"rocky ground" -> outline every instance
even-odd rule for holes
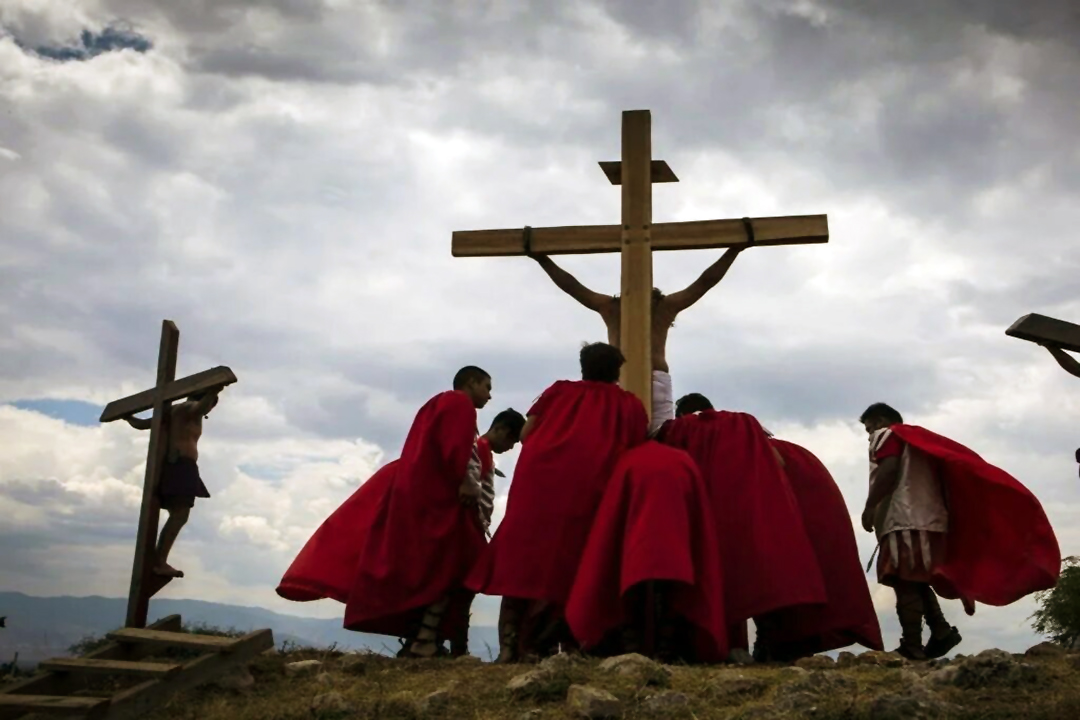
[[[1023,718],[1027,720],[1080,718],[1080,655],[1046,643],[1018,656],[998,650],[938,662],[910,664],[894,653],[842,654],[838,663],[823,655],[805,659],[793,666],[730,665],[713,667],[662,666],[635,654],[598,662],[560,654],[537,665],[494,666],[475,659],[414,661],[377,656],[308,650],[285,653],[271,651],[249,666],[208,686],[177,696],[153,717],[210,720],[369,718],[420,720],[444,718],[539,720],[550,718],[675,718],[765,720],[776,718],[859,718],[917,720],[925,718]]]

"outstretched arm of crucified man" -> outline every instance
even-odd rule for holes
[[[569,273],[558,266],[547,255],[530,254],[558,287],[587,308],[599,312],[604,306],[612,301],[612,297],[588,289]]]
[[[125,421],[132,427],[138,430],[150,430],[152,423],[151,419],[144,419],[138,418],[132,415],[124,418]]]
[[[1080,361],[1078,361],[1062,349],[1058,347],[1047,344],[1042,344],[1051,354],[1060,366],[1069,373],[1080,378]]]
[[[667,296],[666,303],[670,309],[677,313],[687,309],[698,301],[723,279],[738,255],[746,246],[742,245],[730,248],[715,262],[711,265],[692,283],[686,288]]]

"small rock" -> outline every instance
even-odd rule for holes
[[[869,716],[877,720],[932,720],[942,716],[950,707],[925,689],[916,689],[908,692],[884,695],[877,698],[872,704]]]
[[[450,705],[452,695],[450,688],[442,688],[427,695],[419,701],[419,706],[422,712],[444,712]]]
[[[779,694],[774,703],[775,708],[786,713],[796,713],[801,716],[813,715],[821,699],[820,696],[814,693],[802,691]]]
[[[592,720],[598,720],[621,717],[622,713],[621,705],[618,699],[606,691],[588,686],[573,685],[568,689],[567,704],[572,713],[580,717]]]
[[[338,662],[340,670],[345,673],[351,675],[364,675],[367,670],[367,664],[364,657],[357,654],[346,654],[341,657]]]
[[[839,653],[837,660],[838,667],[844,668],[852,666],[857,663],[857,656],[850,652],[845,651]]]
[[[898,652],[867,651],[858,656],[860,665],[873,665],[885,667],[901,667],[908,663]]]
[[[1011,654],[997,649],[984,651],[973,657],[967,658],[957,665],[957,672],[952,684],[963,689],[976,689],[991,686],[1006,686],[1011,687],[1040,683],[1044,678],[1043,669],[1039,666],[1027,663],[1018,663]]]
[[[668,716],[676,714],[687,708],[689,704],[689,698],[684,694],[671,691],[666,691],[650,697],[646,699],[642,705],[644,711],[648,713]]]
[[[997,649],[988,649],[980,652],[974,656],[975,659],[986,660],[1000,660],[1010,662],[1014,660],[1013,655],[1003,650]]]
[[[546,658],[539,663],[538,669],[542,671],[561,672],[569,671],[576,664],[576,659],[568,653],[561,652]]]
[[[287,674],[297,676],[310,674],[314,674],[323,664],[321,661],[312,659],[313,660],[307,660],[288,663],[284,666]]]
[[[353,712],[353,707],[340,692],[328,692],[314,697],[311,704],[311,709],[314,714],[343,714]]]
[[[1062,646],[1056,643],[1048,642],[1043,642],[1028,649],[1025,654],[1028,657],[1049,658],[1060,657],[1066,654],[1067,650]]]
[[[769,687],[768,682],[758,678],[737,675],[732,677],[723,677],[711,687],[710,696],[722,705],[739,705],[749,699],[755,699],[762,696]]]
[[[948,666],[936,670],[930,673],[921,680],[924,684],[931,687],[943,687],[955,684],[955,682],[959,669],[957,666]]]
[[[806,658],[802,658],[795,662],[795,666],[803,669],[810,670],[830,669],[835,667],[837,663],[831,658],[824,655],[815,655]]]
[[[628,654],[606,659],[598,666],[601,671],[614,673],[619,675],[635,677],[641,684],[665,687],[670,686],[671,671],[658,663],[639,654]]]
[[[899,671],[899,679],[901,683],[907,686],[913,686],[921,683],[922,678],[918,673],[905,669]]]
[[[255,686],[255,680],[249,669],[245,666],[232,669],[214,682],[214,685],[222,689],[245,693]]]
[[[754,663],[753,658],[749,651],[741,648],[737,648],[730,651],[727,662],[732,664],[741,665],[749,665]]]
[[[777,673],[777,677],[782,680],[798,680],[803,679],[809,676],[809,671],[805,669],[791,666],[780,669]]]
[[[571,684],[569,676],[564,673],[552,672],[538,669],[513,677],[508,684],[507,688],[515,699],[535,699],[540,700],[560,698],[564,696]]]
[[[455,662],[463,665],[476,664],[478,665],[483,663],[482,659],[474,655],[468,654],[459,657],[455,659]]]
[[[335,682],[333,676],[327,672],[321,672],[315,676],[315,680],[316,684],[326,687],[332,686]]]

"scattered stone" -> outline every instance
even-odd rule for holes
[[[427,695],[419,701],[419,706],[420,710],[425,713],[431,712],[438,713],[444,712],[450,705],[452,694],[450,688],[441,688]]]
[[[455,662],[463,665],[476,664],[478,665],[483,663],[482,659],[474,655],[468,654],[459,657],[455,659]]]
[[[558,699],[565,695],[571,684],[570,677],[566,673],[547,671],[540,668],[514,677],[508,683],[507,688],[515,699],[533,699],[537,700]]]
[[[287,674],[296,676],[314,674],[323,664],[321,661],[312,659],[313,660],[307,660],[288,663],[284,666]]]
[[[730,651],[727,662],[736,665],[749,665],[754,663],[753,656],[746,650],[741,648],[737,648]]]
[[[808,670],[792,666],[788,666],[780,669],[777,673],[777,677],[781,680],[798,680],[806,678],[810,674]]]
[[[647,698],[642,705],[645,712],[658,715],[671,716],[677,714],[686,709],[689,704],[689,698],[685,694],[672,691],[666,691]]]
[[[1056,643],[1048,642],[1044,642],[1029,648],[1024,655],[1031,658],[1054,658],[1064,656],[1067,651],[1064,647]]]
[[[543,660],[538,664],[538,669],[542,671],[557,672],[567,672],[577,663],[576,658],[567,653],[560,652]]]
[[[848,651],[844,651],[839,653],[837,660],[838,667],[845,668],[857,664],[858,660],[856,655]]]
[[[221,677],[216,680],[213,684],[222,689],[245,693],[249,691],[255,686],[255,679],[246,665],[233,669],[227,672]]]
[[[640,684],[664,687],[669,687],[671,679],[671,671],[660,664],[640,654],[628,654],[606,659],[598,666],[601,671],[613,673],[624,676],[633,676]]]
[[[774,703],[776,709],[786,713],[795,713],[801,716],[813,716],[821,699],[819,695],[810,692],[802,691],[797,692],[779,693]]]
[[[910,670],[904,669],[899,671],[899,679],[901,683],[907,686],[912,686],[920,684],[923,678],[917,673]]]
[[[367,664],[364,657],[358,654],[346,654],[341,657],[338,662],[340,669],[345,673],[351,675],[364,675],[367,670]]]
[[[876,720],[933,720],[947,713],[951,707],[925,688],[919,687],[900,693],[889,694],[878,697],[872,704],[869,715]]]
[[[899,653],[895,652],[867,651],[858,656],[860,665],[872,665],[884,667],[902,667],[908,663]]]
[[[964,689],[977,689],[992,685],[1014,687],[1021,685],[1037,684],[1044,679],[1043,670],[1038,666],[1027,663],[1018,663],[1012,655],[1002,650],[993,649],[984,651],[973,657],[966,658],[956,666],[956,673],[951,684]]]
[[[345,698],[340,692],[328,692],[314,697],[311,704],[311,711],[317,715],[326,714],[344,714],[353,712],[354,708]]]
[[[716,701],[723,705],[739,705],[749,699],[755,699],[762,696],[770,685],[762,679],[737,675],[722,678],[712,686],[710,696]]]
[[[316,684],[326,687],[333,686],[335,683],[334,678],[329,672],[321,672],[315,676],[315,680]]]
[[[836,664],[832,658],[824,655],[816,655],[802,658],[795,662],[795,666],[807,670],[817,670],[834,668]]]
[[[923,678],[921,682],[930,687],[942,687],[954,685],[959,669],[956,665],[951,665],[935,670]]]
[[[588,686],[572,685],[569,689],[567,697],[567,704],[572,713],[576,716],[590,720],[599,720],[621,717],[622,713],[621,705],[618,699],[606,691]]]

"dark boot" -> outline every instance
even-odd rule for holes
[[[935,593],[930,585],[926,584],[920,586],[920,594],[923,606],[923,613],[932,636],[925,646],[925,653],[928,659],[936,659],[944,656],[961,642],[962,638],[957,628],[950,625],[945,618]]]
[[[919,584],[899,580],[894,587],[897,598],[897,612],[901,627],[902,633],[901,643],[896,652],[909,660],[918,661],[927,660],[922,641],[923,604]]]
[[[443,618],[449,604],[449,597],[444,597],[428,607],[421,621],[420,627],[415,637],[409,645],[408,650],[408,656],[415,658],[431,658],[440,654],[441,649],[441,640],[439,633]]]
[[[500,652],[495,662],[501,664],[513,663],[519,661],[519,631],[524,601],[514,598],[504,597],[500,606],[499,625],[499,634]]]

